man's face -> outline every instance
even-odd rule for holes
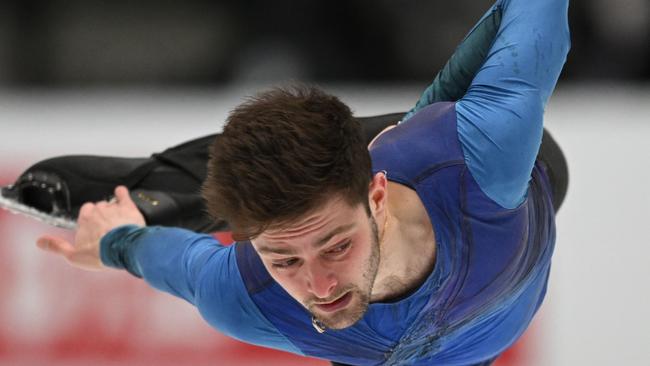
[[[379,262],[379,248],[377,228],[374,218],[368,217],[365,207],[360,204],[352,208],[341,198],[329,202],[320,209],[281,229],[268,230],[252,241],[265,266],[273,278],[294,298],[301,303],[319,320],[327,327],[333,329],[341,329],[350,326],[360,319],[367,309]]]

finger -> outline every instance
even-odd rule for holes
[[[89,202],[85,202],[81,207],[79,212],[78,219],[84,219],[88,218],[91,214],[95,207],[94,203]]]
[[[124,186],[117,186],[114,191],[116,200],[119,206],[125,204],[129,205],[134,205],[134,204],[129,193],[129,190]]]
[[[107,212],[110,209],[108,208],[112,205],[108,202],[106,201],[100,201],[95,204],[95,209],[93,212],[93,218],[89,217],[90,220],[93,220],[93,222],[96,222],[96,219],[100,217],[102,218],[106,218]]]
[[[47,235],[40,237],[37,241],[37,246],[42,249],[53,253],[62,255],[66,257],[72,255],[75,249],[73,245],[65,240],[60,238]]]

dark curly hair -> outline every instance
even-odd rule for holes
[[[279,227],[308,213],[336,195],[352,206],[363,203],[369,213],[368,193],[371,176],[371,161],[360,124],[353,117],[349,108],[337,98],[311,86],[299,85],[285,88],[275,88],[249,98],[230,113],[222,134],[217,136],[211,148],[211,155],[208,165],[208,175],[202,189],[209,212],[213,217],[226,220],[230,225],[235,240],[244,240],[254,238],[269,228]]]

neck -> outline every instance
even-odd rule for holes
[[[413,190],[395,183],[398,187],[392,188],[388,205],[383,217],[378,217],[380,230],[378,234],[380,241],[380,261],[371,296],[371,302],[384,302],[395,301],[408,295],[418,288],[426,279],[433,269],[435,258],[435,236],[428,216],[419,199],[415,200],[412,195],[418,196]]]

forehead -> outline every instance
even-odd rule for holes
[[[342,199],[337,198],[330,200],[323,205],[302,217],[287,224],[281,227],[269,229],[263,232],[256,241],[266,244],[287,244],[302,240],[309,240],[328,232],[333,229],[340,229],[338,231],[345,229],[351,230],[358,218],[359,210],[363,211],[361,205],[353,207]]]

